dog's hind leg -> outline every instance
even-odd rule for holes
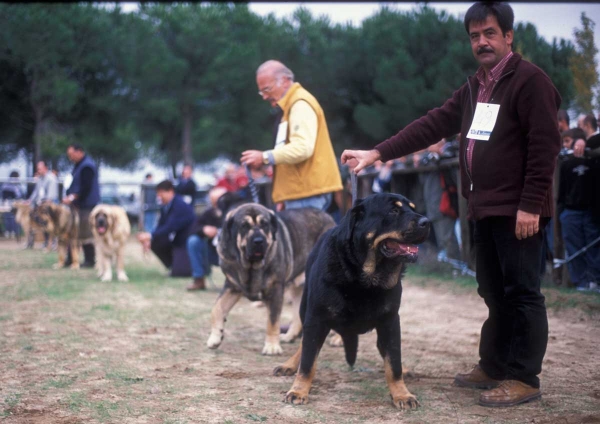
[[[289,358],[286,362],[281,365],[274,368],[273,373],[276,376],[289,376],[293,375],[297,372],[300,361],[302,349],[302,343],[301,341],[299,347],[293,356]]]
[[[79,253],[80,248],[80,244],[77,238],[73,239],[72,237],[71,240],[66,243],[70,243],[71,253],[72,263],[70,267],[72,269],[79,269],[80,267]]]
[[[346,334],[341,336],[343,340],[343,345],[344,347],[346,360],[350,367],[353,367],[355,363],[357,355],[359,336],[356,334]]]
[[[225,287],[216,302],[211,312],[211,332],[207,342],[207,347],[211,349],[215,349],[219,347],[224,337],[224,325],[228,313],[238,301],[241,296],[241,292],[235,292],[229,287]],[[226,286],[229,284],[226,280]]]
[[[293,384],[291,388],[287,393],[284,400],[286,403],[299,404],[304,404],[308,403],[308,396],[316,370],[316,359],[330,329],[322,323],[316,322],[307,319],[305,323],[303,331],[303,341],[301,349],[300,365]]]
[[[302,298],[303,286],[298,287],[296,284],[292,284],[289,288],[289,292],[292,298],[292,302],[293,316],[292,321],[286,333],[280,336],[280,341],[284,343],[290,343],[294,341],[300,334],[302,330],[302,324],[299,311]]]
[[[129,281],[129,280],[125,271],[124,266],[124,245],[120,245],[117,249],[116,258],[116,263],[117,277],[119,281],[125,281],[123,282]]]
[[[408,391],[403,379],[401,357],[401,338],[399,316],[397,313],[391,319],[385,320],[378,324],[376,328],[378,337],[377,344],[378,349],[384,360],[385,376],[389,388],[392,401],[395,407],[402,410],[415,408],[419,407],[419,403],[414,395]]]

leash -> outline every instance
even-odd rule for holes
[[[258,193],[258,189],[252,176],[250,169],[248,165],[245,165],[245,168],[246,174],[248,178],[248,186],[250,189],[251,196],[254,203],[260,203]]]
[[[351,192],[352,200],[352,204],[353,206],[357,198],[357,176],[355,172],[352,171],[350,172],[351,176]]]
[[[553,268],[556,269],[572,260],[576,257],[585,252],[591,247],[595,244],[600,241],[600,237],[598,237],[590,243],[579,250],[573,254],[564,259],[553,259]]]

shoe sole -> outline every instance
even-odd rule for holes
[[[488,402],[479,400],[479,405],[487,407],[510,407],[540,399],[543,393],[539,392],[539,393],[531,395],[528,397],[518,400],[519,401],[501,403],[499,402]]]

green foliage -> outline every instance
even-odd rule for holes
[[[585,12],[582,12],[581,17],[582,28],[576,29],[574,33],[576,40],[577,50],[571,59],[570,63],[573,76],[576,95],[574,106],[575,110],[580,113],[589,113],[593,110],[594,92],[600,88],[599,77],[595,58],[598,52],[594,39],[594,32],[595,22],[586,16]]]
[[[122,13],[119,7],[94,4],[28,4],[0,3],[0,85],[0,161],[10,160],[23,149],[34,159],[41,156],[57,160],[70,142],[81,142],[98,162],[125,168],[140,156],[149,157],[158,164],[174,166],[178,161],[205,162],[223,154],[237,161],[242,151],[250,148],[267,149],[272,145],[272,118],[267,104],[256,94],[255,69],[268,59],[279,59],[294,71],[297,80],[318,98],[322,104],[336,153],[348,147],[368,148],[390,136],[449,97],[477,67],[461,20],[423,5],[410,12],[400,12],[384,7],[360,26],[332,24],[328,18],[315,17],[305,8],[298,8],[290,18],[258,17],[242,3],[142,3],[135,13]],[[531,24],[520,24],[515,31],[515,49],[546,71],[563,96],[563,108],[572,103],[580,89],[573,83],[575,48],[564,40],[546,43]],[[594,23],[586,18],[582,41]]]

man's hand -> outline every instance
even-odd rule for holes
[[[142,244],[143,250],[144,252],[148,252],[150,250],[151,240],[151,234],[147,232],[140,232],[142,233],[138,233],[137,237],[138,241]]]
[[[521,240],[530,237],[539,232],[539,214],[533,214],[519,210],[518,209],[516,219],[516,225],[515,234],[517,239]]]
[[[240,161],[242,165],[247,165],[253,168],[260,168],[263,164],[263,156],[262,151],[256,150],[248,150],[243,152]]]
[[[202,230],[204,234],[207,238],[212,239],[218,234],[218,228],[214,226],[206,225],[208,226],[203,226],[203,228]]]
[[[582,139],[577,139],[573,144],[573,155],[576,157],[583,157],[586,144],[584,140]]]
[[[381,158],[380,152],[374,149],[372,150],[344,150],[341,157],[341,163],[347,165],[350,169],[352,171],[357,174],[363,169]]]

